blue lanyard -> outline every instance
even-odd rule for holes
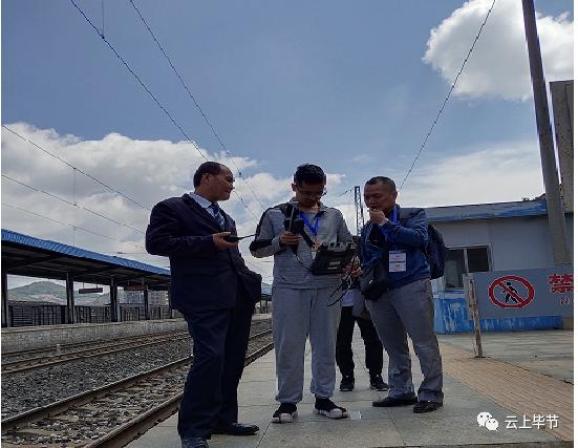
[[[315,218],[314,224],[312,226],[311,224],[304,213],[300,211],[300,217],[303,219],[304,223],[315,237],[317,236],[319,229],[320,221],[320,217],[318,214]]]
[[[398,215],[398,211],[397,207],[394,206],[392,213],[392,216],[390,221],[395,224],[399,224]],[[388,239],[391,231],[391,229],[387,228],[383,226],[380,228],[383,235]]]
[[[398,218],[398,211],[397,207],[394,206],[392,214],[392,218],[391,221],[395,224],[399,223]]]

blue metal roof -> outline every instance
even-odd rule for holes
[[[438,222],[447,222],[471,220],[498,219],[503,219],[521,217],[538,216],[547,215],[546,201],[542,199],[537,200],[499,203],[481,204],[426,208],[425,210],[429,221],[433,223]]]
[[[2,229],[1,234],[2,242],[12,243],[58,253],[69,256],[107,263],[116,266],[137,270],[151,274],[170,275],[170,270],[137,261],[119,257],[107,255],[95,252],[53,241],[41,239],[11,231],[6,229]]]

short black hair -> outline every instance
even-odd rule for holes
[[[208,161],[201,164],[196,171],[193,177],[193,184],[195,188],[199,186],[201,182],[203,174],[209,174],[216,175],[220,174],[222,169],[225,166],[217,162],[212,161]]]
[[[312,184],[326,183],[326,176],[323,170],[319,166],[311,164],[305,164],[298,166],[296,171],[294,175],[294,184],[300,185],[305,182],[305,183]]]
[[[396,185],[394,181],[390,178],[383,176],[377,176],[370,178],[366,183],[366,185],[374,185],[380,183],[385,185],[393,192],[397,191]]]

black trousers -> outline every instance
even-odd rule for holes
[[[198,312],[185,315],[190,334],[193,340],[193,361],[186,382],[179,412],[178,431],[181,438],[203,437],[208,438],[215,427],[237,422],[238,414],[237,387],[243,371],[254,307],[252,304],[242,302],[238,294],[236,308]]]
[[[376,331],[371,321],[354,317],[352,313],[353,307],[342,307],[341,314],[341,318],[338,331],[336,350],[336,360],[342,376],[352,376],[354,371],[354,366],[352,347],[352,340],[355,321],[358,324],[365,347],[365,363],[366,367],[369,371],[370,375],[381,374],[383,367],[383,348]]]

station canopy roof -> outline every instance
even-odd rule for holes
[[[108,285],[113,277],[118,286],[136,286],[145,283],[149,289],[167,290],[170,282],[170,271],[167,269],[124,258],[99,253],[49,240],[40,239],[8,230],[2,228],[1,232],[2,244],[2,270],[8,274],[59,280],[65,280],[68,272],[73,277],[74,281],[104,285]]]
[[[547,215],[547,208],[545,199],[538,198],[533,200],[497,203],[477,204],[464,205],[440,207],[431,207],[425,209],[428,219],[431,223],[476,220],[501,219],[540,216]]]

